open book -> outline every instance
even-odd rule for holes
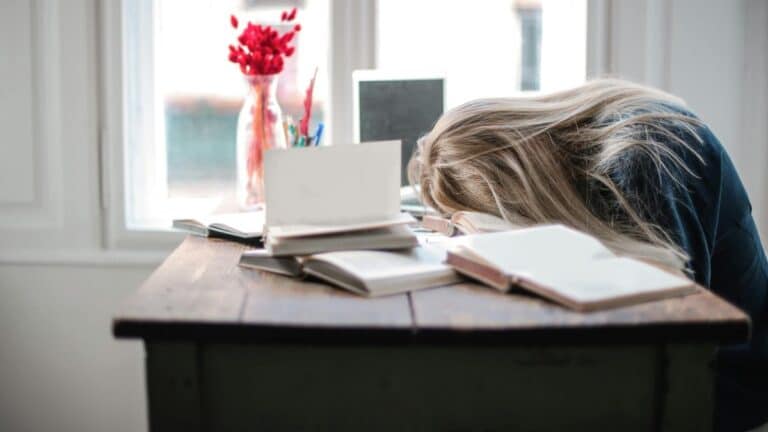
[[[406,225],[416,222],[413,217],[400,211],[400,156],[401,146],[399,140],[348,145],[283,149],[272,149],[265,153],[266,249],[272,255],[304,255],[330,251],[360,249],[400,249],[413,247],[419,242]]]
[[[302,257],[274,257],[262,249],[247,251],[241,255],[240,266],[258,269],[294,277],[310,275],[340,287],[365,296],[379,296],[399,293],[454,283],[460,280],[459,275],[449,266],[443,263],[445,256],[445,249],[434,246],[424,245],[405,251],[349,251],[331,252]]]
[[[439,232],[448,236],[453,236],[459,234],[472,234],[505,231],[520,228],[503,219],[491,214],[467,211],[457,211],[448,219],[439,216],[431,215],[424,215],[422,219],[422,227]]]
[[[682,275],[674,274],[634,259],[616,256],[599,241],[588,235],[561,225],[548,225],[503,232],[466,236],[456,239],[448,252],[447,263],[457,271],[505,292],[516,286],[576,310],[587,311],[620,306],[695,292],[696,288],[694,283]]]
[[[215,214],[203,217],[184,219],[177,219],[173,221],[173,227],[180,230],[199,236],[219,238],[238,241],[256,245],[261,245],[265,219],[264,211],[258,212],[229,213],[225,214]]]

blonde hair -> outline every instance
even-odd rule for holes
[[[445,113],[430,132],[419,140],[419,145],[409,164],[409,180],[419,185],[423,201],[446,216],[462,209],[495,214],[514,224],[529,225],[558,222],[594,235],[618,253],[682,269],[689,258],[664,230],[650,221],[642,207],[642,197],[625,192],[614,178],[629,167],[626,161],[641,159],[651,162],[655,171],[648,176],[669,178],[683,186],[679,174],[694,175],[673,147],[678,145],[701,160],[693,145],[701,141],[695,130],[702,122],[674,107],[684,105],[681,100],[660,91],[618,80],[595,80],[574,89],[537,97],[481,99],[466,103]],[[681,138],[681,132],[689,132],[694,140]]]

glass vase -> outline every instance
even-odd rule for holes
[[[263,168],[264,152],[273,148],[286,148],[285,132],[283,126],[282,112],[277,99],[277,91],[278,75],[256,75],[245,77],[248,85],[248,93],[238,117],[237,142],[237,191],[236,195],[239,206],[244,210],[255,210],[263,207],[264,199],[264,173]]]

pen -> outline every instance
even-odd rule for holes
[[[317,129],[315,135],[315,140],[314,144],[315,146],[319,146],[322,135],[324,128],[324,123],[320,122],[317,127]]]
[[[305,138],[304,136],[300,136],[298,140],[298,147],[304,147],[305,142]]]
[[[282,123],[285,140],[286,144],[290,143],[289,125],[290,121],[290,117],[285,118]]]
[[[295,138],[296,136],[296,128],[294,124],[290,124],[289,126],[290,136],[291,137],[289,142],[290,146],[295,147],[297,143]]]

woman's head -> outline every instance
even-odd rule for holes
[[[430,132],[419,141],[419,146],[409,166],[410,182],[420,184],[422,200],[446,216],[461,209],[494,214],[519,225],[559,222],[595,235],[617,251],[679,267],[686,258],[661,230],[643,219],[636,205],[615,184],[615,172],[629,154],[644,155],[656,163],[656,168],[672,172],[670,164],[681,164],[679,157],[664,143],[682,141],[672,130],[681,127],[691,130],[697,121],[668,107],[682,102],[667,94],[621,81],[599,80],[571,90],[538,97],[485,99],[469,102],[445,113]]]

